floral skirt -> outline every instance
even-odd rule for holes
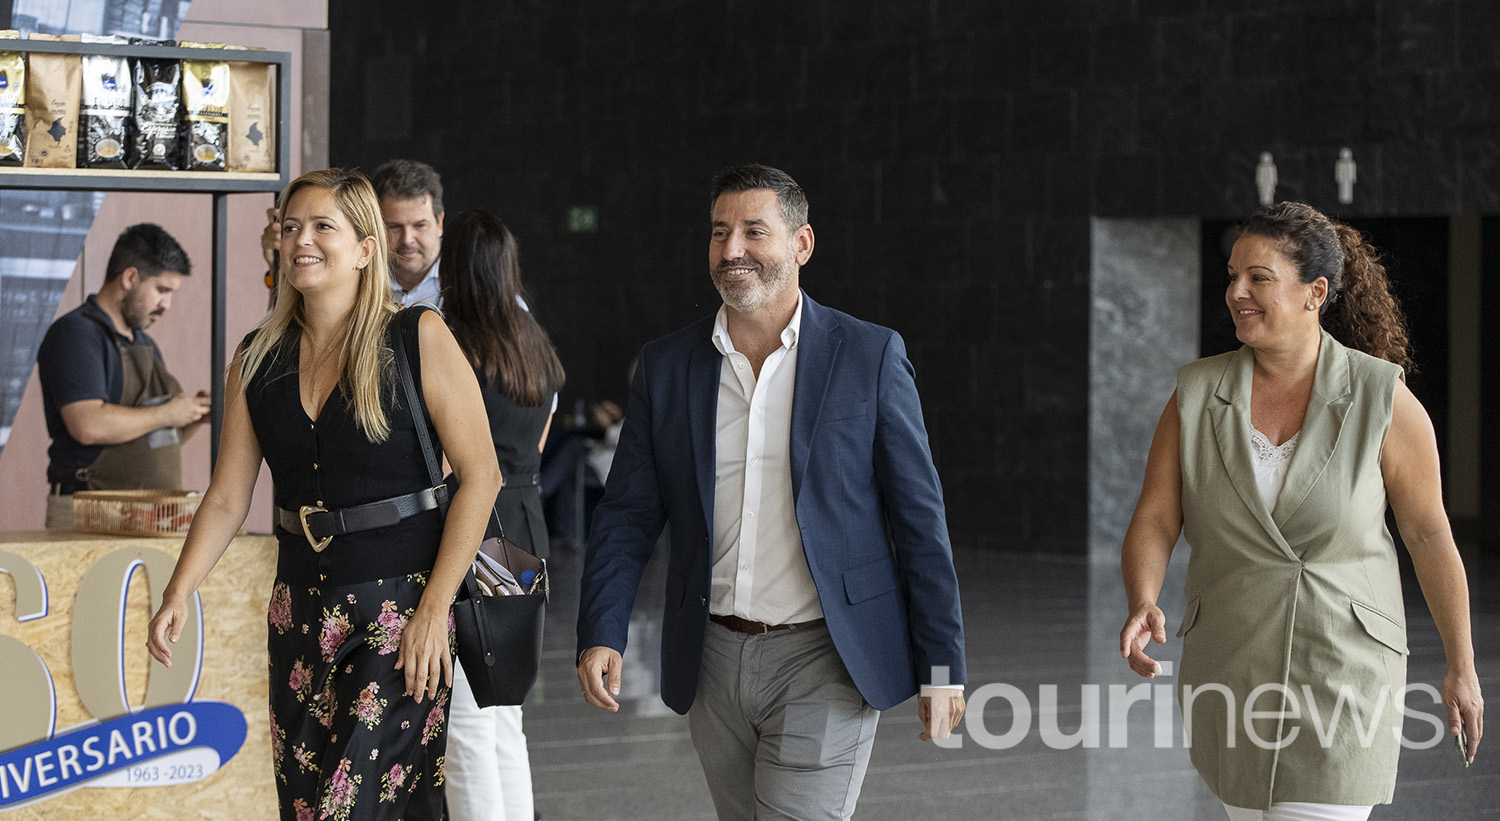
[[[281,817],[285,821],[348,821],[352,819],[440,819],[443,814],[443,772],[449,691],[445,684],[435,699],[406,697],[404,672],[395,669],[402,629],[415,610],[426,585],[427,574],[418,574],[321,588],[295,587],[277,579],[269,606],[270,725]]]

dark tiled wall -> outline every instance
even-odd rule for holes
[[[408,1],[364,0],[330,5],[333,46],[333,160],[370,167],[391,155],[428,159],[444,174],[449,208],[483,207],[500,215],[517,231],[539,314],[558,343],[571,378],[564,399],[622,396],[625,365],[640,344],[717,307],[705,270],[706,180],[720,166],[753,159],[786,168],[808,189],[819,246],[802,279],[814,298],[902,331],[913,355],[957,544],[1083,553],[1086,548],[1089,216],[1239,216],[1254,208],[1253,164],[1262,149],[1276,154],[1284,196],[1334,206],[1333,160],[1346,144],[1359,162],[1358,200],[1347,215],[1438,214],[1500,205],[1500,4],[1474,0],[944,0],[458,1],[416,10]],[[568,233],[568,207],[597,206],[598,233]]]

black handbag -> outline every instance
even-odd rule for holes
[[[546,561],[506,539],[497,512],[492,511],[499,536],[483,540],[479,550],[509,570],[513,577],[521,582],[525,593],[512,595],[490,595],[479,583],[473,565],[469,569],[453,605],[459,659],[478,706],[521,705],[534,684],[539,671],[546,603],[551,591]],[[439,464],[427,430],[427,424],[405,350],[403,322],[395,351],[398,371],[434,488],[442,484]],[[445,516],[448,498],[445,492],[441,497]]]

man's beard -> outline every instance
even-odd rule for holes
[[[150,311],[128,297],[121,305],[121,312],[127,326],[133,330],[142,330],[150,327],[165,311],[159,310],[154,312]]]
[[[742,313],[752,312],[767,305],[791,283],[796,264],[789,258],[780,263],[767,265],[743,259],[725,261],[710,269],[712,280],[721,297],[728,306]],[[737,267],[751,267],[755,275],[749,279],[732,283],[724,281],[723,270]]]

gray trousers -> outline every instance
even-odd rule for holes
[[[70,529],[73,525],[73,495],[58,495],[49,493],[46,499],[46,507],[45,528],[50,529]]]
[[[719,819],[851,819],[871,755],[879,712],[868,706],[854,685],[824,624],[751,636],[708,623],[697,693],[688,715],[691,734]]]

